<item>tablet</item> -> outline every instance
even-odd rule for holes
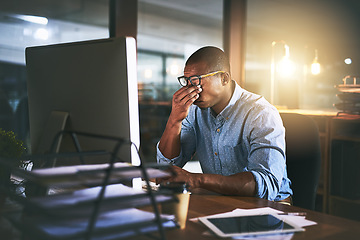
[[[304,231],[305,229],[299,227],[285,219],[281,219],[276,215],[268,214],[263,215],[250,215],[242,216],[220,217],[213,216],[207,217],[201,217],[198,219],[217,235],[221,237],[247,236],[254,235],[259,235],[279,233],[287,233],[291,232]]]

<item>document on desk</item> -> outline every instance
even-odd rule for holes
[[[40,182],[47,185],[51,186],[86,185],[94,185],[98,184],[102,182],[106,173],[106,171],[110,166],[108,163],[106,164],[78,165],[74,166],[67,166],[52,168],[35,169],[26,173],[31,176],[33,181]],[[120,179],[122,180],[143,177],[143,172],[138,166],[134,166],[128,163],[118,162],[114,163],[112,171],[110,177],[110,183],[112,180],[116,181]],[[149,178],[159,178],[168,177],[171,175],[167,172],[155,168],[147,167],[146,171]]]
[[[102,187],[95,187],[91,188],[88,188],[71,192],[71,193],[60,194],[56,194],[44,197],[33,197],[28,199],[28,201],[36,206],[40,207],[46,210],[50,210],[58,208],[73,207],[71,206],[78,207],[84,203],[92,203],[97,200]],[[103,198],[106,200],[116,199],[118,201],[111,204],[117,204],[117,202],[121,205],[121,201],[120,201],[122,197],[128,197],[127,200],[133,196],[139,196],[140,200],[148,201],[148,197],[140,197],[146,194],[144,191],[135,189],[121,184],[114,184],[106,186]],[[168,196],[157,195],[156,197],[157,201],[162,201],[169,200],[172,198]],[[140,202],[136,198],[132,198],[131,201],[136,202],[134,201]]]
[[[144,233],[157,230],[154,213],[140,210],[133,208],[128,209],[122,209],[104,213],[100,213],[95,224],[94,235],[93,239],[117,239],[134,235],[140,232]],[[38,236],[42,236],[45,238],[37,238],[40,239],[82,239],[88,228],[89,218],[85,216],[81,217],[55,218],[50,218],[46,216],[27,216],[25,215],[23,220],[32,233],[36,232]],[[176,225],[173,220],[173,216],[167,215],[161,215],[163,226],[171,228],[176,227]]]
[[[249,209],[236,209],[230,212],[212,215],[206,217],[234,217],[251,215],[255,215],[274,214],[281,219],[287,220],[295,224],[299,227],[304,227],[314,225],[318,223],[305,219],[305,216],[283,215],[279,215],[284,212],[268,207],[263,208]],[[234,239],[262,239],[267,240],[271,239],[280,240],[284,240],[291,239],[294,233],[288,233],[286,234],[273,234],[269,235],[251,236],[231,237]],[[194,218],[189,220],[192,221],[197,222],[199,218]],[[203,233],[207,235],[213,234],[209,231]]]

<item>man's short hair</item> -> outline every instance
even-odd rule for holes
[[[216,47],[211,46],[207,46],[199,49],[190,56],[186,62],[186,65],[190,65],[195,64],[201,62],[205,62],[209,68],[209,71],[225,71],[230,73],[230,65],[229,60],[225,53],[220,49]]]

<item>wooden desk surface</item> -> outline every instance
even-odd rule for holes
[[[360,233],[360,222],[350,220],[300,208],[286,205],[262,199],[246,197],[239,197],[199,194],[192,194],[190,198],[190,202],[188,215],[188,219],[209,215],[231,211],[237,208],[249,209],[250,208],[269,207],[286,212],[307,212],[306,219],[317,222],[317,225],[306,227],[304,232],[295,233],[291,239],[295,240],[300,239],[304,239],[308,240],[313,239],[359,239]],[[166,230],[165,232],[167,240],[187,240],[220,239],[215,236],[206,236],[202,233],[208,229],[201,224],[188,221],[185,230],[176,229]],[[152,239],[147,237],[141,237],[137,236],[136,239]]]

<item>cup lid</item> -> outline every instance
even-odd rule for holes
[[[189,190],[189,185],[187,183],[183,182],[168,182],[160,184],[160,189],[167,190],[172,190],[170,191],[181,193],[190,191]]]

